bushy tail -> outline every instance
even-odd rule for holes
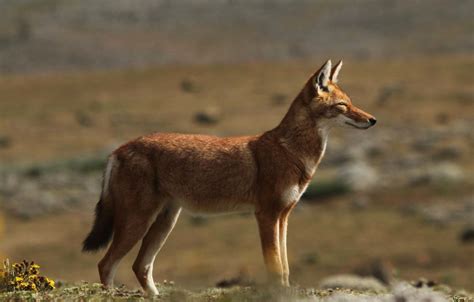
[[[113,224],[114,220],[113,211],[109,200],[108,204],[104,204],[102,197],[97,204],[95,210],[95,220],[92,229],[86,238],[83,243],[82,251],[95,251],[106,246],[111,239],[113,232]]]

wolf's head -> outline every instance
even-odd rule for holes
[[[376,124],[375,117],[364,111],[356,107],[352,102],[349,96],[342,90],[338,84],[338,78],[342,65],[342,59],[333,68],[330,59],[311,77],[310,82],[313,85],[309,88],[315,90],[311,95],[312,97],[308,101],[307,105],[313,117],[317,118],[318,125],[322,127],[344,126],[353,127],[359,129],[367,129]]]

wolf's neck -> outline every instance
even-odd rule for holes
[[[284,118],[276,128],[270,131],[277,141],[293,155],[302,160],[312,162],[315,168],[322,158],[326,149],[329,131],[329,127],[325,125],[320,117],[314,115],[306,104],[308,96],[304,88],[293,102]]]

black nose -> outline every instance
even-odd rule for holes
[[[371,125],[372,126],[376,124],[377,120],[374,118],[370,118],[369,121]]]

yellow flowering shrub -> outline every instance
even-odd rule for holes
[[[32,261],[27,263],[26,259],[19,263],[15,263],[11,264],[7,258],[3,263],[3,268],[0,268],[0,292],[21,290],[38,291],[50,290],[55,288],[55,284],[54,280],[48,278],[40,275],[40,266],[36,264]]]

